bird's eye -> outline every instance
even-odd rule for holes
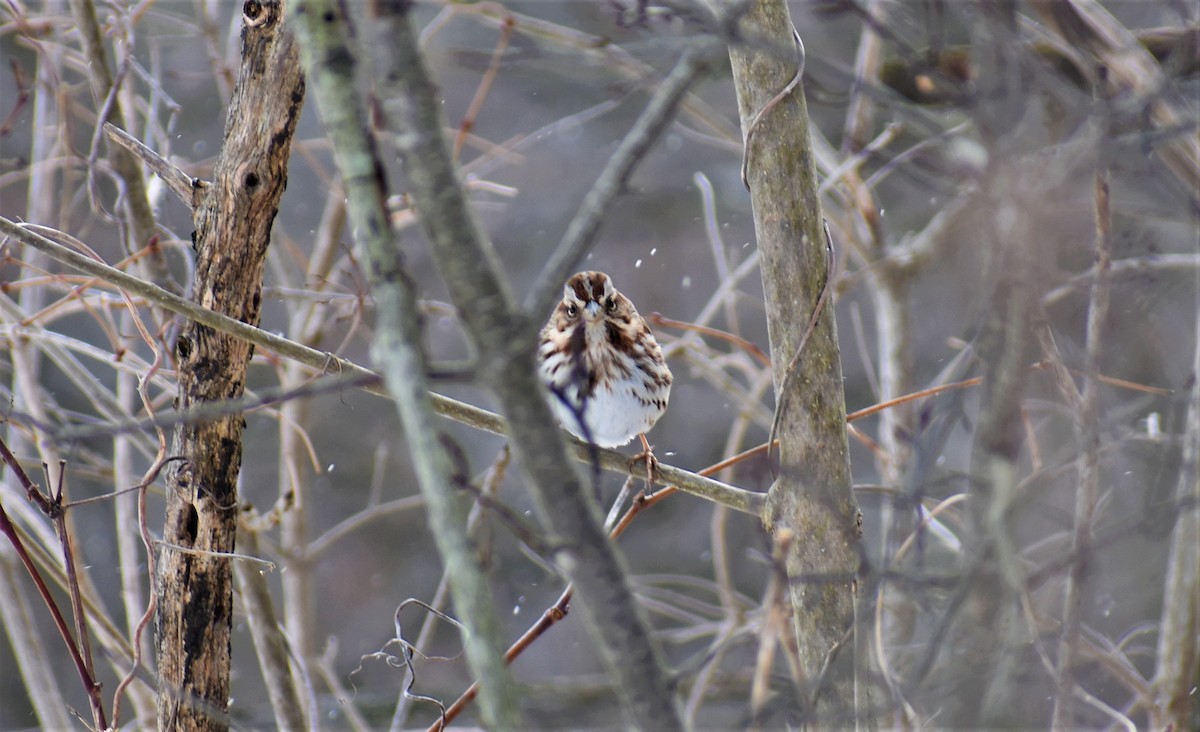
[[[578,313],[578,307],[573,303],[567,305],[567,315],[572,318],[576,317]]]
[[[615,312],[617,308],[617,302],[613,296],[609,296],[606,301],[606,308],[611,312]]]

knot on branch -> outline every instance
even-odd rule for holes
[[[281,8],[278,2],[270,2],[262,0],[247,0],[242,6],[243,22],[247,28],[254,28],[276,24],[279,20]]]

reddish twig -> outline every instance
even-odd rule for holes
[[[10,64],[16,89],[16,98],[9,113],[0,125],[0,138],[10,133],[24,108],[30,99],[29,86],[26,75],[15,57],[11,57]]]
[[[977,386],[982,383],[983,377],[972,378],[928,388],[873,405],[847,414],[847,423],[911,401],[936,395],[946,391]],[[1168,389],[1145,385],[1117,378],[1095,375],[1097,381],[1112,386],[1155,395],[1168,395],[1172,392]],[[1030,366],[1032,370],[1049,369],[1050,365],[1043,360]],[[1082,373],[1074,369],[1066,369],[1070,373],[1076,375]]]
[[[452,155],[456,161],[459,157],[468,136],[474,126],[476,118],[489,92],[498,73],[503,55],[509,44],[516,21],[515,17],[509,15],[502,21],[496,47],[493,51],[488,68],[484,74],[465,113],[455,140]]]
[[[653,324],[687,331],[691,331],[726,341],[739,347],[757,360],[766,367],[770,367],[770,359],[758,346],[745,339],[731,333],[713,328],[668,318],[655,311],[646,318]]]
[[[29,500],[37,505],[42,512],[49,516],[56,510],[51,499],[42,492],[28,477],[2,439],[0,439],[0,459],[9,465],[18,481],[25,490]]]
[[[68,593],[75,625],[76,637],[81,657],[89,676],[93,679],[93,685],[87,688],[89,698],[93,711],[93,717],[101,729],[105,728],[102,722],[104,716],[100,696],[100,684],[95,681],[95,668],[89,638],[85,613],[79,588],[78,575],[70,534],[66,521],[66,513],[63,507],[66,463],[60,460],[58,478],[52,500],[57,509],[52,518],[61,542]],[[50,482],[50,473],[47,467],[43,465],[48,486]]]
[[[976,377],[933,387],[908,394],[870,406],[847,414],[847,423],[870,415],[914,400],[937,395],[946,391],[976,386],[982,383],[983,377]]]

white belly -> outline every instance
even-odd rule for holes
[[[586,401],[583,410],[583,418],[587,425],[589,434],[585,434],[580,424],[578,415],[559,398],[552,394],[550,400],[553,411],[562,426],[579,439],[607,448],[625,445],[638,435],[650,429],[661,413],[656,406],[643,403],[633,392],[632,385],[618,384],[614,390],[598,388],[594,396]],[[575,389],[568,387],[566,396],[573,399]]]

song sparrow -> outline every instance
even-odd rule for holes
[[[645,434],[666,411],[672,378],[655,337],[630,300],[615,289],[609,277],[602,272],[588,271],[575,274],[565,284],[564,295],[541,332],[538,359],[541,379],[552,392],[551,405],[557,419],[574,436],[602,447],[615,447],[627,444],[635,435],[641,437],[649,470],[653,462]]]

